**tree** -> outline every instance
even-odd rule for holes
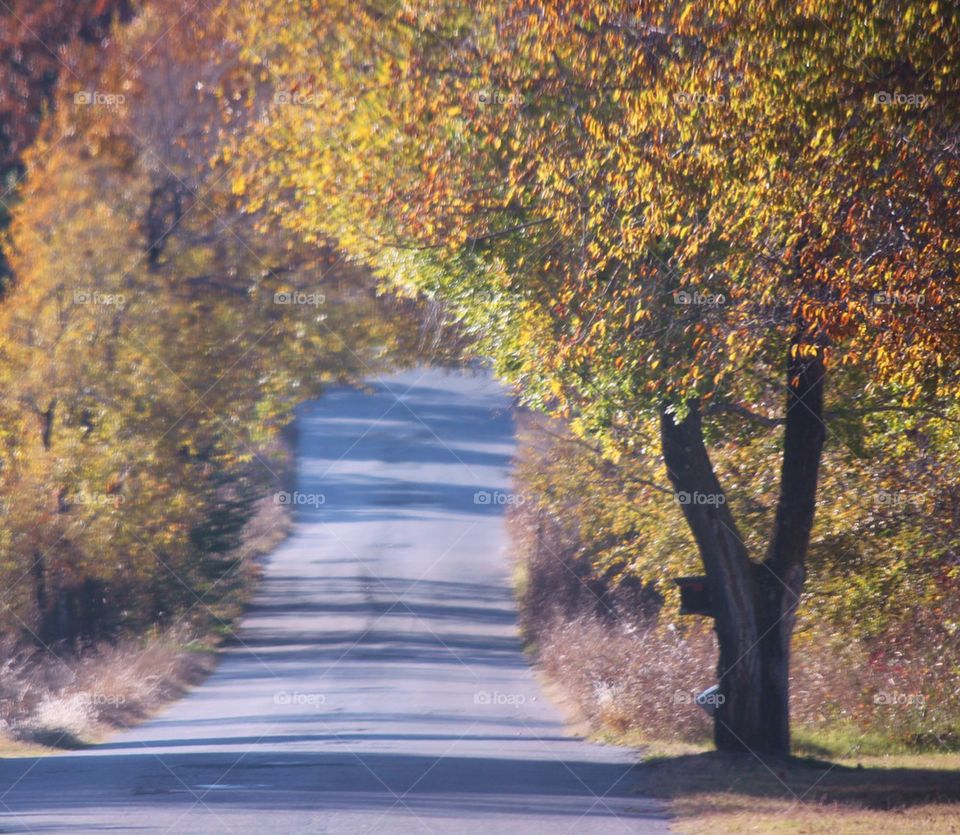
[[[0,383],[6,395],[0,412],[0,566],[7,594],[0,600],[0,624],[6,633],[41,642],[84,642],[206,614],[242,570],[246,549],[236,549],[253,501],[284,489],[269,448],[299,400],[316,395],[330,382],[352,380],[416,352],[411,326],[419,311],[379,302],[369,275],[339,266],[334,255],[294,245],[276,231],[259,233],[230,192],[226,169],[208,164],[219,148],[221,93],[237,69],[236,55],[224,45],[214,17],[183,14],[182,3],[158,0],[98,50],[77,48],[66,58],[77,73],[59,84],[52,111],[23,157],[28,171],[8,235],[14,279],[0,303]],[[304,303],[280,303],[296,292]],[[75,96],[94,89],[99,97]]]
[[[838,415],[855,398],[849,417],[880,410],[932,409],[957,394],[958,129],[956,66],[960,13],[932,2],[722,2],[428,3],[351,5],[298,3],[227,4],[248,61],[277,92],[256,133],[238,147],[246,165],[233,184],[255,210],[269,201],[284,222],[310,241],[332,241],[396,284],[440,296],[456,310],[531,405],[565,416],[583,434],[598,437],[611,457],[640,453],[651,414],[659,415],[662,458],[706,571],[720,644],[719,677],[724,700],[716,714],[715,743],[725,750],[789,752],[788,678],[790,638],[804,582],[822,452],[828,436],[826,379],[831,380]],[[707,450],[737,421],[739,433],[758,423],[783,425],[779,488],[767,544],[758,555],[745,546]]]
[[[83,0],[65,3],[61,0],[11,0],[0,12],[0,191],[0,228],[5,228],[9,221],[9,208],[17,184],[23,177],[22,154],[36,136],[42,117],[54,102],[56,84],[64,70],[70,74],[71,43],[96,44],[107,38],[114,20],[128,20],[132,13],[130,0]],[[0,266],[0,277],[8,279],[7,266],[4,261]]]

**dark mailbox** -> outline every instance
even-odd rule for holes
[[[709,587],[705,576],[675,578],[675,582],[679,587],[681,600],[680,615],[700,615],[714,617],[709,591]]]

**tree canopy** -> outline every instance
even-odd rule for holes
[[[855,445],[870,416],[891,415],[881,432],[903,426],[894,416],[926,414],[941,423],[957,393],[958,127],[956,78],[960,12],[933,2],[745,2],[489,3],[304,3],[226,4],[251,75],[274,92],[247,98],[258,126],[229,152],[235,191],[252,211],[271,205],[281,222],[308,241],[333,242],[398,286],[441,296],[463,319],[529,404],[565,418],[580,435],[598,438],[609,457],[648,456],[659,446],[674,495],[706,499],[678,501],[708,575],[721,648],[719,671],[726,702],[717,712],[721,746],[786,750],[789,639],[805,577],[823,446],[828,438]],[[765,544],[747,546],[707,450],[769,426],[782,426],[779,483]]]
[[[44,642],[83,641],[194,617],[203,620],[236,586],[256,545],[241,536],[256,504],[285,489],[284,464],[275,439],[299,400],[316,395],[329,382],[358,379],[392,357],[412,356],[418,336],[404,310],[376,299],[370,278],[338,263],[336,253],[291,245],[283,236],[257,233],[232,196],[225,170],[209,164],[218,151],[221,97],[238,65],[213,17],[185,17],[179,3],[157,1],[105,45],[75,46],[68,59],[76,72],[59,81],[52,110],[22,158],[29,173],[20,189],[6,245],[14,277],[0,304],[0,378],[5,396],[0,412],[0,568],[7,590],[0,616],[4,631]]]
[[[804,352],[823,346],[827,363],[868,368],[867,390],[882,386],[907,403],[941,381],[955,381],[957,209],[956,113],[954,83],[956,10],[925,4],[866,4],[745,3],[409,4],[355,11],[344,4],[266,4],[241,18],[248,56],[278,91],[258,134],[258,159],[273,178],[237,174],[233,186],[256,206],[276,186],[291,197],[276,206],[286,222],[315,238],[331,238],[402,282],[448,292],[470,316],[482,316],[502,364],[543,400],[570,398],[606,426],[628,409],[677,393],[751,404],[751,389],[740,369],[780,359],[780,346],[793,339]],[[344,195],[332,209],[319,209],[333,195]]]

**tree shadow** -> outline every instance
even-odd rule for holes
[[[52,813],[64,831],[79,821],[107,828],[115,826],[134,810],[155,825],[175,819],[179,831],[191,831],[204,812],[241,810],[260,815],[311,809],[372,814],[380,827],[370,831],[416,831],[397,828],[396,819],[378,820],[400,806],[419,818],[511,815],[524,831],[534,831],[525,824],[546,818],[573,831],[648,831],[662,831],[666,816],[663,804],[636,797],[632,763],[596,762],[546,756],[532,759],[446,753],[402,754],[363,750],[340,744],[335,750],[293,751],[274,746],[237,756],[236,752],[168,753],[139,747],[123,752],[104,747],[68,757],[0,759],[0,784],[9,787],[4,796],[5,813],[29,824],[29,831],[43,831]],[[51,785],[56,785],[56,804],[51,803]]]
[[[726,795],[724,808],[729,811],[748,811],[756,808],[757,800],[770,799],[814,805],[827,804],[864,810],[893,811],[929,803],[960,803],[960,771],[934,768],[851,766],[814,758],[777,757],[707,752],[698,754],[649,759],[636,768],[640,792],[650,797],[671,801],[682,800],[691,814],[716,812],[717,795]]]
[[[16,735],[17,740],[26,743],[44,746],[49,748],[69,751],[82,750],[92,747],[92,744],[82,739],[73,731],[65,728],[51,727],[43,727],[19,729]]]

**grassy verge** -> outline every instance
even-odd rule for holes
[[[707,751],[676,756],[652,756],[637,768],[637,792],[667,801],[675,817],[674,830],[690,833],[740,833],[862,835],[884,832],[899,833],[922,832],[936,835],[960,831],[960,754],[905,755],[836,760],[800,759],[763,761],[751,755],[727,755]]]
[[[123,640],[110,645],[101,645],[80,653],[34,653],[15,656],[5,664],[4,691],[9,695],[3,705],[5,727],[0,756],[21,756],[54,750],[83,748],[105,737],[111,730],[133,725],[147,717],[163,704],[182,695],[211,671],[215,663],[216,636],[208,635],[199,640],[195,632],[184,629],[174,629],[138,640]]]

